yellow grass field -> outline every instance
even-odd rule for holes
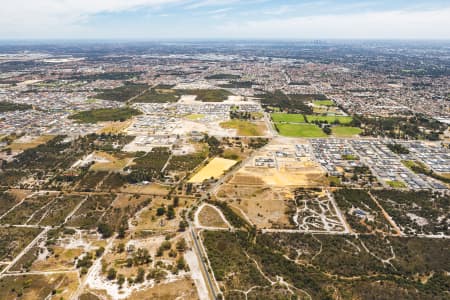
[[[143,185],[127,185],[121,189],[121,192],[126,193],[133,193],[147,195],[151,195],[166,196],[169,192],[169,188],[165,186],[155,183],[149,183],[151,184]]]
[[[218,178],[223,175],[224,171],[225,172],[237,163],[237,161],[228,159],[220,158],[214,158],[210,163],[203,168],[189,180],[189,182],[194,183],[202,183],[204,180],[212,178],[212,177],[217,179]]]
[[[35,138],[30,138],[29,140],[22,138],[19,139],[13,142],[10,146],[11,150],[14,151],[21,151],[29,149],[34,148],[51,140],[56,136],[50,135],[43,135]]]
[[[109,154],[105,152],[96,152],[95,155],[105,160],[105,162],[96,162],[92,165],[90,169],[94,171],[113,171],[117,172],[121,171],[132,161],[132,157],[127,157],[119,158]]]
[[[128,121],[120,122],[108,122],[104,123],[104,127],[98,131],[99,134],[103,134],[101,133],[108,134],[117,134],[121,133],[126,129],[132,124],[132,120],[126,120]]]

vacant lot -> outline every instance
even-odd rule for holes
[[[109,122],[105,123],[104,127],[97,133],[101,134],[103,133],[105,134],[109,134],[116,135],[121,134],[132,124],[132,120],[130,118],[129,120],[122,122],[119,121],[115,122]]]
[[[91,167],[90,170],[95,171],[107,171],[118,172],[123,170],[132,160],[132,156],[128,153],[119,153],[111,154],[104,152],[95,152],[94,155],[99,158]]]
[[[450,221],[450,199],[444,195],[427,191],[411,191],[389,190],[373,190],[371,193],[375,196],[387,212],[402,229],[406,234],[441,234],[450,235],[450,230],[448,225]]]
[[[449,295],[448,291],[446,270],[450,267],[446,254],[449,250],[449,241],[441,239],[430,240],[413,238],[385,237],[375,235],[355,236],[297,234],[288,233],[256,234],[256,238],[248,239],[248,232],[238,232],[216,231],[214,232],[204,232],[204,244],[216,278],[223,289],[226,299],[247,299],[244,293],[256,285],[262,287],[270,285],[264,279],[268,278],[274,282],[281,277],[290,287],[289,291],[297,293],[295,299],[375,299],[374,294],[380,299],[447,299]],[[293,299],[284,297],[278,298],[265,294],[261,299]],[[255,271],[254,261],[260,266]]]
[[[56,226],[64,224],[65,219],[76,207],[85,197],[80,195],[66,195],[59,197],[54,201],[53,201],[47,206],[45,208],[35,212],[33,216],[29,221],[28,224],[40,225],[45,226]]]
[[[41,229],[35,228],[29,228],[7,227],[9,228],[2,227],[0,230],[0,261],[11,261],[41,232]],[[5,299],[3,298],[0,297],[0,299]]]
[[[26,195],[22,196],[16,195],[8,191],[0,191],[0,215],[4,214],[5,213],[20,201]]]
[[[334,194],[338,207],[342,210],[348,223],[355,233],[372,233],[376,232],[391,233],[396,233],[395,228],[388,221],[381,210],[373,200],[368,192],[364,190],[342,189],[336,191]]]
[[[208,165],[203,168],[188,181],[194,183],[201,183],[205,180],[213,178],[217,179],[221,177],[226,171],[236,164],[236,161],[222,158],[214,158]]]
[[[14,141],[9,147],[11,150],[16,151],[20,151],[28,149],[34,148],[42,144],[44,144],[53,139],[56,136],[50,135],[41,135],[43,136],[33,137],[24,137]]]
[[[167,89],[150,89],[144,93],[133,100],[133,102],[138,103],[162,103],[177,102],[180,97],[180,96],[175,90]]]
[[[224,221],[222,217],[219,213],[217,209],[209,205],[205,205],[201,210],[198,215],[198,220],[201,226],[211,227],[222,228],[228,228],[227,224]]]
[[[313,124],[290,124],[276,123],[275,125],[277,129],[282,136],[291,137],[297,137],[316,138],[327,137],[327,136],[321,129],[321,128]]]
[[[22,299],[26,300],[43,299],[70,299],[78,286],[78,273],[72,273],[49,275],[29,275],[7,276],[1,279],[0,280],[0,299]]]
[[[99,99],[110,100],[114,101],[125,102],[134,97],[144,92],[149,87],[145,84],[141,84],[127,83],[125,85],[114,89],[109,90],[105,90],[101,93],[96,95],[94,98]]]
[[[192,90],[177,90],[179,94],[186,95],[195,95],[197,96],[196,100],[198,101],[207,102],[222,102],[228,99],[228,96],[234,95],[232,93],[226,90],[220,89],[194,89]]]
[[[68,223],[70,226],[74,226],[79,227],[83,229],[92,229],[96,228],[99,222],[103,215],[105,215],[115,197],[116,196],[113,194],[103,195],[93,195],[89,197],[71,218]]]
[[[293,196],[287,188],[274,188],[266,187],[262,185],[258,186],[247,186],[235,184],[223,184],[219,190],[217,195],[218,199],[226,201],[231,208],[237,208],[237,213],[244,213],[249,220],[260,229],[269,228],[290,229],[294,229],[294,225],[290,220],[289,215],[293,215],[295,211],[295,205],[293,201]]]
[[[139,110],[133,109],[134,108],[124,107],[126,108],[108,109],[99,109],[87,111],[80,112],[69,117],[70,118],[82,123],[92,123],[114,121],[118,121],[123,122],[129,119],[134,116],[142,114]]]
[[[33,197],[27,198],[19,205],[17,206],[2,218],[0,221],[3,224],[8,224],[19,225],[26,224],[31,221],[34,216],[46,212],[49,204],[56,199],[56,194],[51,195],[34,195]]]
[[[231,121],[224,122],[220,124],[221,127],[227,129],[236,129],[237,131],[237,135],[242,136],[264,136],[267,128],[263,122],[256,123],[240,120],[229,120]]]
[[[153,299],[164,300],[170,300],[174,299],[185,300],[197,300],[198,298],[197,292],[195,288],[194,283],[191,278],[185,278],[168,283],[159,284],[149,289],[147,289],[133,293],[128,299],[131,300]]]

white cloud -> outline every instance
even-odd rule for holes
[[[275,18],[259,21],[250,20],[239,23],[228,23],[218,27],[218,29],[222,35],[240,38],[350,38],[393,38],[416,39],[450,38],[450,8],[445,8],[440,10],[418,11],[392,11],[365,13],[326,15],[303,17],[281,18]]]
[[[0,37],[15,37],[14,34],[23,35],[24,33],[35,34],[42,36],[54,35],[60,33],[67,33],[77,30],[89,16],[101,13],[111,13],[125,11],[135,9],[141,7],[156,7],[167,4],[179,2],[183,0],[10,0],[6,0],[1,2],[0,17]]]
[[[243,38],[428,38],[450,38],[450,7],[439,9],[422,10],[416,9],[380,12],[340,14],[334,11],[328,14],[300,17],[287,17],[286,15],[295,15],[295,8],[306,14],[308,6],[322,6],[329,2],[321,0],[296,4],[294,7],[281,5],[271,11],[267,9],[244,16],[247,10],[240,12],[234,5],[243,4],[241,0],[0,0],[2,2],[0,12],[0,38],[126,38],[130,36],[146,38],[159,38],[164,31],[164,37]],[[146,20],[136,20],[136,25],[129,21],[122,23],[120,12],[143,9],[142,8],[156,9],[156,16],[167,16],[167,20],[180,14],[178,8],[184,8],[185,16],[173,20],[172,24],[179,23],[181,18],[186,23],[170,26],[141,26],[152,19],[153,12]],[[116,18],[108,17],[114,26],[91,25],[96,15],[103,13],[118,13]],[[229,20],[221,23],[203,18],[194,18],[200,14]],[[268,2],[268,0],[246,0],[245,5],[253,4],[257,8],[257,3]],[[170,9],[173,7],[177,11],[174,15]],[[197,19],[202,21],[201,25],[196,24]],[[227,13],[232,7],[234,14]],[[190,17],[192,22],[187,21]],[[223,18],[227,14],[227,19]]]
[[[194,2],[186,6],[187,9],[195,9],[207,7],[216,6],[229,5],[233,3],[239,2],[239,0],[203,0],[199,1],[192,1]]]

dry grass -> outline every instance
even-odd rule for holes
[[[306,167],[293,169],[281,168],[278,170],[274,168],[247,167],[239,171],[230,182],[232,184],[240,184],[259,185],[261,181],[267,185],[277,187],[310,187],[323,186],[327,185],[326,177],[322,170],[315,166],[310,166],[312,167],[304,166]]]
[[[228,184],[222,186],[217,195],[221,200],[225,200],[233,207],[239,208],[257,228],[291,228],[288,215],[286,213],[288,208],[287,203],[294,198],[289,188],[273,188],[262,186],[236,186]]]
[[[149,198],[148,196],[144,195],[135,195],[139,197],[135,197],[134,195],[128,194],[118,194],[118,195],[112,204],[113,209],[114,208],[124,208],[130,205],[138,205],[145,201],[145,200]]]
[[[169,192],[168,188],[162,185],[154,183],[149,183],[151,184],[143,185],[127,185],[121,189],[122,192],[127,193],[133,193],[146,195],[167,196]]]
[[[175,299],[180,300],[194,300],[199,299],[197,293],[194,283],[191,278],[187,277],[170,283],[157,285],[155,287],[134,293],[127,299],[132,300],[155,299],[162,300],[171,300]]]
[[[134,232],[146,231],[165,232],[170,231],[174,231],[178,230],[179,222],[181,221],[180,214],[183,209],[188,206],[192,204],[194,200],[187,198],[183,198],[181,196],[179,201],[180,205],[179,207],[175,208],[176,217],[174,219],[170,220],[167,219],[166,215],[160,216],[156,216],[157,208],[162,206],[166,207],[173,202],[167,200],[162,197],[153,197],[150,205],[142,210],[131,220],[132,228]]]
[[[194,183],[201,183],[205,180],[212,178],[218,179],[225,172],[237,163],[238,161],[221,158],[214,158],[210,163],[203,168],[188,181]]]
[[[9,147],[13,151],[23,151],[25,150],[34,148],[42,144],[44,144],[53,139],[56,136],[50,135],[44,135],[34,138],[30,138],[29,140],[26,138],[22,138],[17,140],[12,143]]]
[[[96,152],[95,155],[104,159],[108,161],[109,162],[96,162],[91,166],[90,170],[95,171],[119,172],[123,170],[132,160],[134,158],[125,156],[119,158],[119,157],[114,156],[105,152]]]
[[[54,254],[51,254],[47,259],[43,260],[36,260],[33,264],[31,270],[34,271],[46,271],[67,270],[72,270],[74,267],[74,259],[78,257],[83,253],[83,249],[79,248],[73,249],[66,249],[62,247],[54,246],[56,247],[52,247]]]
[[[225,222],[222,217],[215,208],[212,207],[208,205],[205,205],[199,213],[198,217],[200,225],[208,227],[227,228],[228,228],[227,224]]]
[[[128,121],[120,122],[108,122],[104,123],[104,127],[100,130],[97,132],[100,134],[104,133],[105,134],[117,134],[122,133],[132,124],[132,120],[126,120]]]

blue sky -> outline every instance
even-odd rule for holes
[[[24,39],[28,38],[43,39],[61,38],[66,39],[244,39],[325,39],[329,38],[416,39],[450,39],[450,0],[444,0],[393,0],[389,1],[367,0],[315,0],[280,0],[274,1],[266,0],[97,0],[1,0],[2,4],[0,12],[0,39]]]

